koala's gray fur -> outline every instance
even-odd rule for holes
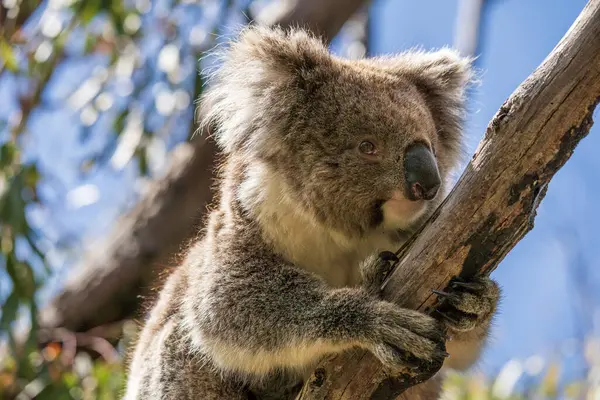
[[[215,137],[225,156],[220,172],[220,203],[211,211],[203,237],[192,246],[182,266],[170,276],[142,332],[130,368],[125,399],[218,399],[291,398],[323,355],[356,347],[371,350],[390,370],[411,362],[440,363],[444,360],[442,323],[420,312],[404,309],[377,298],[375,253],[384,250],[396,250],[432,212],[445,194],[443,190],[431,201],[419,204],[403,199],[387,202],[394,191],[403,186],[402,157],[407,146],[419,140],[432,148],[443,179],[457,164],[462,146],[461,127],[464,105],[464,89],[471,77],[470,61],[447,49],[429,53],[413,51],[391,57],[349,61],[332,56],[321,42],[301,30],[283,30],[254,27],[245,29],[225,53],[224,62],[203,101],[209,110],[206,122],[217,126]],[[498,287],[486,277],[458,283],[450,294],[447,323],[453,337],[447,348],[450,354],[444,365],[465,368],[476,359],[498,299]],[[439,394],[439,380],[435,378],[404,393],[406,399],[433,399]],[[355,148],[366,137],[378,146],[377,159],[364,159]]]

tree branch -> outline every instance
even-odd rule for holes
[[[459,0],[458,14],[455,25],[454,47],[464,56],[473,56],[478,53],[482,15],[484,11],[484,6],[487,0]]]
[[[384,297],[405,307],[429,312],[438,301],[430,289],[444,289],[451,277],[457,275],[489,274],[525,234],[532,229],[536,210],[546,191],[549,181],[571,156],[576,146],[592,126],[592,114],[600,98],[600,0],[590,0],[567,34],[539,67],[507,100],[490,123],[485,136],[456,186],[434,215],[404,249],[400,263],[384,285]],[[337,399],[395,399],[413,383],[410,373],[396,377],[386,376],[377,360],[366,351],[354,351],[331,357],[320,366],[303,388],[298,400]],[[412,398],[408,391],[402,398]]]
[[[156,282],[157,273],[176,262],[174,255],[194,236],[201,225],[205,211],[212,198],[211,187],[215,153],[216,148],[212,141],[206,139],[206,131],[191,143],[184,143],[171,155],[171,164],[165,176],[157,181],[136,207],[117,222],[113,231],[105,242],[88,254],[81,264],[75,267],[63,290],[40,314],[40,325],[44,328],[63,327],[72,331],[82,331],[130,316],[138,309],[140,295]],[[365,1],[361,0],[322,0],[296,1],[282,0],[264,9],[256,18],[258,23],[284,26],[303,26],[312,29],[327,40],[331,40],[346,21]]]
[[[299,26],[309,30],[329,41],[336,35],[348,19],[367,1],[363,0],[281,0],[269,4],[262,13],[257,16],[256,21],[260,24],[269,26],[273,25],[290,26]]]

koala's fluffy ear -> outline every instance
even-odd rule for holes
[[[302,96],[304,92],[310,92],[323,81],[322,71],[328,71],[332,61],[326,46],[321,41],[302,30],[286,30],[253,26],[244,29],[225,51],[220,54],[223,63],[210,82],[210,88],[202,99],[203,124],[214,123],[217,130],[215,136],[219,145],[225,152],[252,147],[275,150],[282,140],[273,137],[279,131],[275,127],[266,125],[285,121],[286,117],[284,112]]]
[[[469,84],[473,82],[474,75],[472,67],[473,58],[463,57],[455,50],[448,48],[444,48],[438,51],[428,52],[412,50],[392,57],[378,58],[376,63],[379,67],[392,74],[403,78],[414,84],[424,97],[430,109],[442,142],[446,147],[451,158],[456,158],[461,151],[462,137],[462,124],[465,111],[465,91]]]
[[[256,63],[255,67],[260,67],[265,74],[276,74],[279,78],[288,79],[309,78],[308,74],[319,66],[331,63],[331,59],[325,44],[307,31],[294,29],[269,28],[256,26],[252,26],[243,30],[240,34],[238,40],[232,44],[227,60],[238,67]]]

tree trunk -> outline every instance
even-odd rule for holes
[[[443,290],[452,276],[459,275],[489,274],[524,235],[532,228],[536,210],[553,175],[564,165],[581,139],[585,137],[592,125],[592,114],[600,98],[600,0],[591,0],[569,31],[543,63],[512,95],[502,106],[489,125],[484,138],[455,188],[419,233],[403,248],[400,262],[383,286],[384,297],[405,307],[428,312],[439,303],[431,289]],[[298,400],[337,399],[394,399],[414,382],[410,373],[396,377],[385,376],[379,363],[369,352],[353,351],[334,356],[323,362],[303,388]]]
[[[129,317],[139,308],[139,297],[149,292],[151,286],[155,287],[158,277],[168,266],[177,264],[177,255],[201,227],[206,209],[212,198],[211,188],[216,147],[212,141],[206,139],[208,133],[204,132],[191,143],[181,143],[171,156],[171,164],[165,176],[154,183],[149,191],[136,207],[119,220],[105,242],[88,253],[80,265],[75,266],[62,291],[40,314],[40,324],[42,328],[63,327],[73,331],[82,331]],[[283,0],[271,3],[256,18],[257,22],[269,25],[302,26],[312,29],[328,41],[334,37],[348,18],[352,16],[366,0]]]

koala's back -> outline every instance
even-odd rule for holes
[[[141,333],[129,371],[129,380],[124,400],[145,399],[204,399],[208,400],[227,399],[235,400],[244,398],[240,386],[223,380],[218,371],[199,354],[195,354],[182,328],[183,321],[180,307],[187,288],[187,278],[185,266],[181,266],[169,277]]]
[[[186,300],[186,293],[190,292],[188,273],[189,264],[184,263],[171,274],[162,290],[157,302],[150,312],[150,317],[146,322],[140,335],[130,364],[128,383],[124,400],[155,399],[172,400],[247,400],[251,399],[272,400],[292,400],[301,387],[302,381],[295,376],[275,374],[259,382],[249,382],[246,378],[218,369],[206,354],[202,354],[197,345],[192,345],[184,319],[184,311]],[[193,267],[202,269],[200,264]]]

